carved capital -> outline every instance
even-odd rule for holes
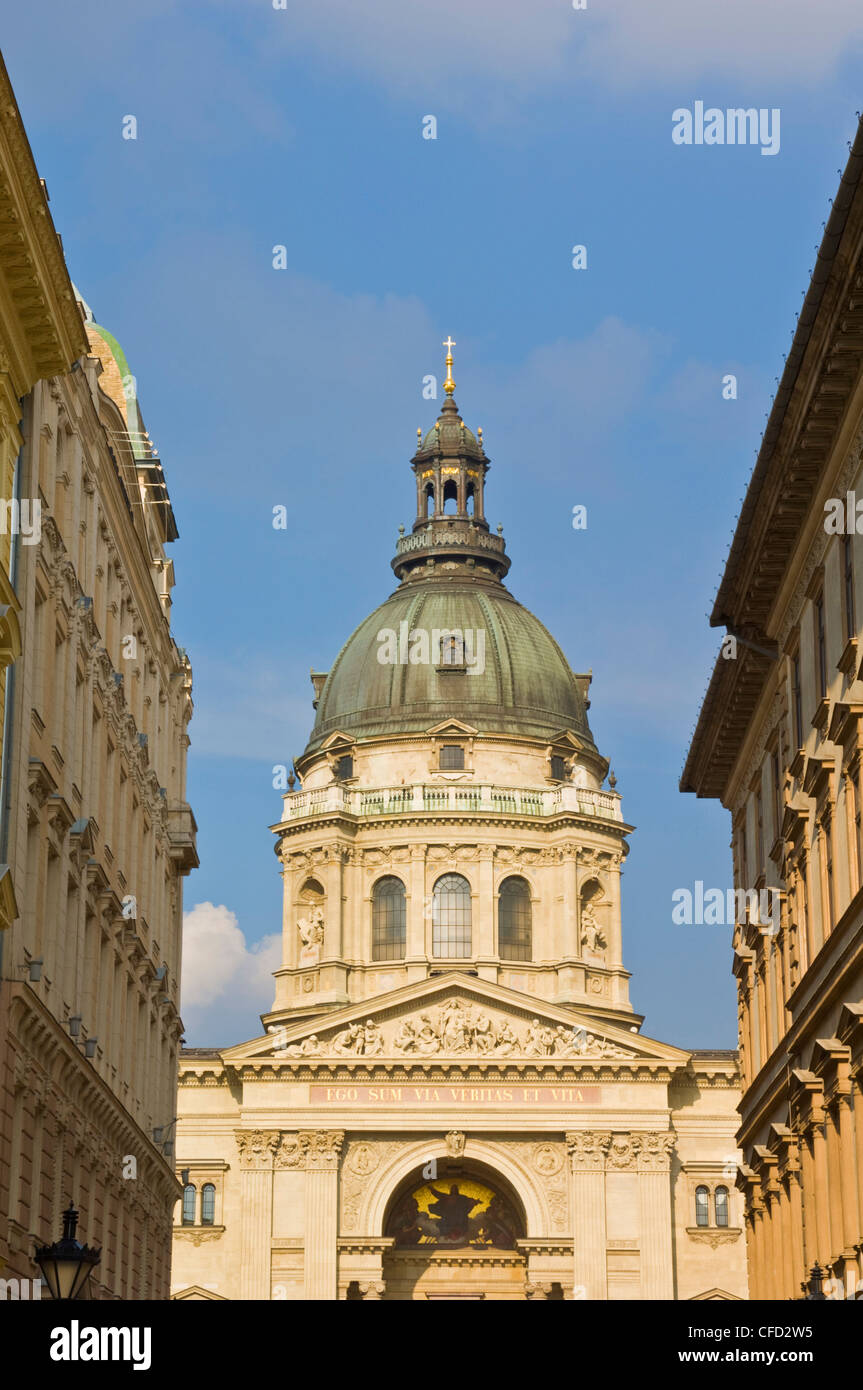
[[[312,1171],[336,1170],[344,1140],[344,1131],[303,1131],[298,1133],[297,1138],[303,1151],[305,1169]]]
[[[601,1172],[605,1169],[606,1155],[611,1144],[612,1135],[608,1132],[580,1131],[566,1134],[567,1149],[572,1173]]]
[[[379,1281],[372,1281],[358,1284],[362,1300],[378,1300],[382,1299],[386,1287],[384,1283]]]
[[[239,1152],[241,1170],[267,1170],[272,1168],[274,1155],[279,1145],[281,1134],[277,1131],[252,1130],[248,1131],[237,1131],[235,1136]]]
[[[638,1157],[638,1169],[643,1172],[666,1172],[670,1170],[671,1157],[675,1147],[675,1135],[670,1132],[649,1132],[639,1136],[640,1150]]]

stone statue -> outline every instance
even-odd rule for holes
[[[373,1019],[367,1019],[362,1035],[363,1045],[362,1049],[365,1055],[369,1056],[380,1055],[384,1050],[384,1042],[382,1033]]]
[[[356,1055],[362,1050],[361,1046],[363,1029],[361,1024],[350,1024],[347,1028],[338,1033],[332,1041],[332,1051],[339,1055]]]
[[[316,1035],[311,1035],[307,1038],[302,1040],[299,1044],[291,1045],[281,1049],[287,1056],[300,1057],[319,1054],[321,1049],[319,1041]]]
[[[488,1053],[494,1045],[494,1038],[491,1021],[485,1013],[479,1012],[474,1022],[472,1032],[472,1048],[481,1053]]]
[[[424,1055],[431,1055],[440,1051],[440,1041],[430,1021],[429,1016],[425,1014],[420,1017],[420,1025],[416,1037],[417,1050]]]
[[[504,1021],[495,1038],[494,1050],[495,1054],[505,1056],[512,1055],[518,1048],[518,1041],[508,1021]]]
[[[323,910],[320,906],[316,906],[311,909],[309,916],[299,919],[297,925],[301,941],[299,960],[300,965],[311,965],[319,963],[324,936],[324,915]]]
[[[468,1048],[468,1017],[458,999],[451,999],[441,1007],[439,1022],[439,1035],[442,1048],[445,1052],[456,1053],[464,1051]]]
[[[409,1019],[403,1019],[400,1024],[393,1043],[394,1050],[403,1053],[415,1052],[417,1045],[417,1036],[415,1028]]]
[[[596,919],[595,910],[591,903],[587,902],[582,906],[580,944],[593,952],[598,954],[605,950],[607,943],[605,935]]]
[[[538,1018],[533,1018],[528,1029],[523,1050],[525,1056],[540,1056],[545,1055],[545,1046],[542,1035],[544,1031],[541,1027]]]

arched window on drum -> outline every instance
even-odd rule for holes
[[[521,961],[529,961],[532,957],[532,918],[530,886],[525,880],[517,875],[503,879],[499,889],[498,904],[498,953],[501,959]]]
[[[399,960],[404,958],[406,949],[406,899],[404,883],[395,876],[385,876],[375,884],[372,896],[372,959],[376,961]]]
[[[471,956],[471,892],[469,883],[463,876],[456,874],[446,874],[437,881],[433,889],[432,910],[433,938],[432,949],[434,957],[449,958],[466,958]]]

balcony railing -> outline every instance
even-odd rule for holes
[[[546,789],[507,787],[488,784],[464,785],[436,785],[416,784],[408,786],[369,788],[346,787],[336,784],[320,789],[287,793],[284,797],[284,820],[306,819],[333,813],[342,813],[361,818],[430,812],[450,814],[494,813],[546,818],[567,812],[622,822],[619,794],[608,791],[599,791],[567,785]]]

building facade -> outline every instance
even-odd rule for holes
[[[66,371],[87,347],[83,327],[65,264],[61,244],[49,213],[47,193],[37,171],[6,69],[0,56],[0,506],[0,728],[5,726],[6,684],[14,679],[10,669],[22,651],[15,567],[21,544],[21,522],[28,531],[34,522],[27,504],[22,518],[18,457],[23,441],[21,430],[22,400],[39,380]],[[2,795],[0,815],[0,933],[11,925],[17,914],[13,876],[7,861],[8,825],[7,796]],[[6,739],[0,743],[0,770],[5,766]]]
[[[312,672],[316,721],[274,829],[284,886],[283,955],[263,1036],[235,1047],[184,1050],[180,1063],[177,1163],[186,1184],[175,1223],[174,1296],[253,1299],[658,1299],[747,1296],[740,1196],[733,1188],[738,1077],[734,1053],[692,1053],[642,1036],[622,956],[620,878],[630,826],[587,721],[590,674],[573,674],[553,637],[503,586],[510,558],[484,517],[488,455],[457,413],[449,356],[444,408],[413,456],[417,519],[397,543],[395,592],[350,637],[329,672]]]
[[[751,1291],[755,1298],[800,1298],[804,1287],[844,1297],[863,1287],[863,1008],[863,762],[863,518],[863,377],[863,134],[859,129],[831,213],[710,620],[727,629],[683,774],[681,789],[720,799],[732,816],[735,883],[750,899],[734,932],[743,1092],[739,1138],[744,1158],[738,1181],[745,1198]],[[753,890],[771,894],[767,921]]]
[[[71,370],[59,355],[38,359],[40,375],[19,404],[21,450],[17,465],[17,495],[29,504],[30,531],[13,536],[18,617],[22,641],[6,706],[8,756],[3,765],[5,854],[17,901],[15,920],[4,934],[0,1031],[0,1256],[5,1279],[37,1279],[32,1247],[59,1238],[62,1211],[71,1200],[80,1209],[80,1238],[103,1251],[91,1284],[95,1298],[168,1297],[172,1212],[177,1190],[173,1160],[183,876],[196,864],[194,819],[185,798],[187,727],[192,710],[190,664],[170,633],[172,565],[165,548],[177,535],[162,469],[139,415],[136,386],[117,344],[78,300],[59,257],[60,299],[74,317]]]

